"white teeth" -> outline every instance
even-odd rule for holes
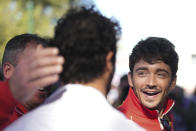
[[[159,94],[156,92],[143,92],[146,94],[151,96],[154,95]]]

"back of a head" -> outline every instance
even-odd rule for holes
[[[2,64],[5,64],[3,63],[8,62],[14,66],[16,66],[18,61],[18,54],[19,56],[23,52],[27,45],[31,42],[31,44],[36,44],[34,45],[43,44],[41,45],[46,46],[47,44],[46,40],[34,34],[20,34],[22,35],[18,35],[9,40],[7,44],[6,45],[3,57]]]
[[[143,40],[139,41],[137,45],[133,48],[132,53],[129,58],[129,64],[130,72],[132,73],[134,66],[139,60],[143,60],[149,63],[152,63],[158,60],[160,60],[162,61],[170,67],[172,72],[172,78],[174,78],[176,77],[176,73],[178,69],[178,55],[175,50],[175,46],[168,40],[164,38],[154,37],[150,37],[145,40]]]
[[[100,76],[104,71],[105,63],[105,59],[108,52],[111,51],[115,54],[112,59],[113,64],[114,62],[115,64],[116,45],[118,38],[120,34],[120,28],[117,22],[115,22],[105,17],[93,9],[94,8],[87,9],[83,7],[79,10],[72,9],[64,16],[59,20],[57,25],[55,29],[55,35],[53,41],[52,39],[52,44],[60,49],[60,53],[65,59],[64,69],[62,75],[61,73],[61,78],[64,83],[72,83],[79,82],[86,83],[91,81]]]

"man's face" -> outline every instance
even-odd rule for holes
[[[136,63],[133,69],[133,73],[129,73],[129,83],[131,87],[133,87],[135,93],[138,98],[142,104],[146,107],[150,109],[158,109],[162,108],[164,102],[169,90],[175,86],[175,80],[171,81],[172,79],[172,73],[170,67],[162,61],[158,60],[159,61],[154,61],[152,64],[148,63],[141,59],[140,61]]]

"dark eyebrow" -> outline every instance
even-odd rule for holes
[[[157,69],[157,72],[164,72],[168,74],[170,73],[166,70],[164,69]]]
[[[147,70],[147,68],[145,67],[141,67],[137,68],[135,72],[139,71],[140,70]]]

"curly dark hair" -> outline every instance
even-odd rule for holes
[[[58,21],[55,31],[54,39],[51,40],[52,46],[57,46],[60,50],[60,55],[64,56],[65,60],[64,69],[61,74],[61,78],[64,83],[76,83],[74,82],[86,83],[91,81],[103,74],[105,65],[105,58],[109,51],[112,51],[114,54],[112,60],[113,64],[115,64],[116,46],[118,40],[120,35],[120,27],[117,21],[113,21],[107,18],[102,15],[97,11],[95,11],[92,7],[88,9],[81,6],[80,10],[72,9]]]
[[[178,55],[175,50],[175,46],[168,40],[164,38],[154,37],[150,37],[145,40],[143,40],[139,41],[137,45],[133,48],[132,53],[129,58],[129,64],[130,72],[133,73],[133,69],[135,64],[140,60],[142,59],[147,62],[150,63],[152,63],[157,60],[161,60],[171,68],[172,74],[172,78],[175,78],[178,68],[178,59],[179,61]]]

